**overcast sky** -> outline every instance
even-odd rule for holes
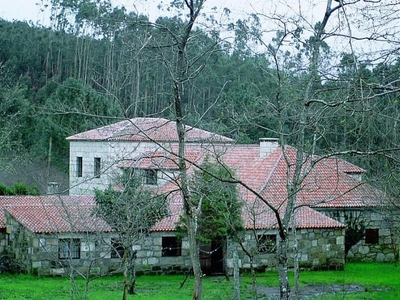
[[[19,20],[38,20],[41,16],[40,10],[35,4],[39,0],[0,0],[0,17],[10,21],[14,19]]]
[[[323,17],[326,4],[326,0],[228,0],[207,0],[202,12],[208,15],[213,14],[214,18],[221,24],[226,24],[227,20],[223,13],[223,8],[227,7],[231,12],[229,22],[233,22],[237,18],[245,18],[251,13],[260,13],[260,15],[268,15],[275,13],[287,17],[290,15],[297,16],[301,15],[303,20],[307,20],[307,24],[311,26],[318,20],[319,22]],[[46,26],[50,26],[50,10],[43,11],[37,3],[43,2],[47,3],[51,0],[0,0],[0,18],[10,21],[16,20],[27,21]],[[171,0],[110,0],[114,6],[120,6],[124,5],[128,11],[134,11],[140,14],[147,15],[152,22],[160,15],[169,15],[165,12],[161,13],[157,7],[161,4],[167,7]],[[274,25],[268,19],[264,19],[263,25],[268,27],[269,32],[274,32]],[[217,10],[213,10],[212,7],[217,7]]]
[[[0,0],[0,18],[2,18],[10,21],[15,20],[39,22],[43,24],[49,17],[49,12],[42,12],[37,4],[41,0]],[[245,12],[253,12],[256,10],[261,10],[262,6],[265,1],[259,0],[242,0],[238,1],[228,0],[210,0],[206,2],[208,10],[216,5],[221,13],[223,7],[228,7],[235,13],[239,14]],[[159,1],[161,0],[112,0],[113,4],[116,6],[124,5],[128,10],[138,10],[142,14],[150,15],[150,18],[158,13],[157,5],[161,3],[169,3],[169,0]]]

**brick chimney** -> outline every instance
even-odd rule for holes
[[[267,156],[277,149],[278,149],[279,145],[279,139],[277,138],[261,138],[259,139],[260,143],[260,158],[263,158]]]

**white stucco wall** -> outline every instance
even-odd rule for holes
[[[120,171],[117,165],[121,160],[135,157],[147,151],[155,151],[161,147],[156,144],[151,142],[136,142],[120,141],[116,142],[100,141],[70,141],[70,152],[69,165],[70,165],[69,176],[70,186],[69,195],[92,195],[94,189],[106,189]],[[101,158],[101,174],[99,178],[95,178],[94,173],[94,158]],[[77,177],[77,157],[82,157],[82,177]],[[160,183],[165,183],[168,176],[165,174],[160,174]]]

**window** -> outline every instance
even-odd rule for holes
[[[370,244],[378,244],[379,242],[379,229],[366,229],[365,242],[365,243]]]
[[[145,184],[150,185],[157,185],[157,171],[152,169],[145,169],[144,172]]]
[[[62,259],[79,259],[80,257],[80,240],[78,239],[60,239],[59,242],[59,258]]]
[[[77,172],[77,177],[82,177],[83,171],[83,159],[82,157],[78,157],[76,158]]]
[[[258,235],[258,251],[261,253],[271,253],[275,252],[276,248],[276,235]]]
[[[100,178],[101,170],[101,158],[97,157],[95,157],[94,160],[94,177],[96,178]]]
[[[118,239],[111,239],[111,258],[123,258],[125,250],[124,249],[122,242]]]
[[[162,255],[163,257],[172,256],[181,256],[181,241],[177,237],[171,236],[173,237],[162,237]]]

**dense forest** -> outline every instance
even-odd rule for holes
[[[173,33],[179,33],[185,26],[183,19],[175,16],[158,18],[153,24],[144,16],[128,12],[124,8],[98,5],[90,5],[91,1],[77,1],[88,5],[77,7],[54,7],[65,14],[56,14],[54,25],[47,27],[18,22],[0,21],[0,148],[3,170],[13,168],[13,161],[37,160],[43,162],[43,168],[56,168],[65,175],[68,171],[68,149],[67,136],[126,118],[148,116],[172,118],[173,92],[170,73],[176,54],[169,46],[174,44]],[[326,61],[334,54],[336,60],[329,76],[319,75],[313,83],[311,100],[301,105],[309,74],[299,65],[312,46],[312,38],[304,44],[293,42],[299,51],[295,54],[286,51],[278,64],[279,40],[283,40],[284,33],[278,31],[270,43],[263,45],[248,22],[238,21],[230,27],[236,38],[228,43],[215,31],[206,31],[196,27],[186,62],[192,71],[190,80],[182,83],[186,123],[232,137],[240,143],[257,143],[260,137],[275,137],[278,132],[288,132],[286,143],[296,146],[298,141],[290,133],[296,130],[299,120],[297,113],[300,105],[315,106],[323,104],[330,109],[315,109],[308,116],[306,133],[316,144],[317,154],[340,153],[347,159],[367,169],[370,181],[396,176],[395,159],[380,150],[398,148],[400,144],[398,124],[400,108],[399,90],[400,60],[392,59],[371,61],[359,59],[354,53],[344,52],[331,54],[329,44],[321,43],[321,61]],[[251,51],[251,43],[264,47],[265,51]],[[68,9],[75,17],[74,22],[70,22],[66,13]],[[42,170],[43,174],[49,177],[49,170]]]

